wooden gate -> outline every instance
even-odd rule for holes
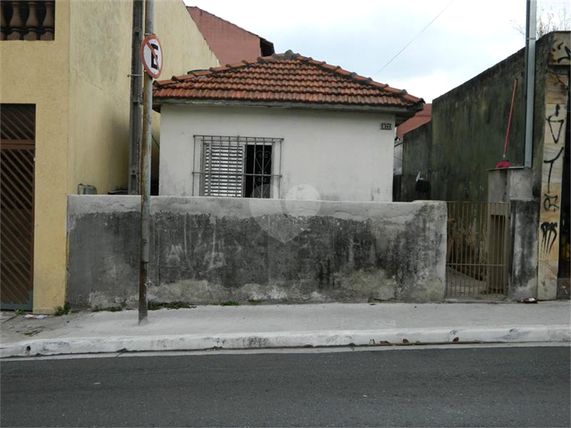
[[[0,199],[1,245],[0,249],[1,267],[1,309],[21,309],[32,310],[33,274],[34,189],[35,127],[35,105],[14,105],[2,104],[0,108],[1,120],[1,174]]]
[[[510,208],[508,203],[496,203],[448,202],[447,258],[446,263],[446,298],[505,297],[508,290],[508,273],[510,241]]]

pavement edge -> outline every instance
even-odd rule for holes
[[[549,326],[527,326],[484,328],[377,330],[365,331],[327,331],[240,333],[209,335],[134,336],[79,338],[37,339],[5,344],[0,344],[0,358],[57,355],[134,352],[187,351],[198,351],[210,349],[248,349],[363,346],[424,345],[482,343],[507,343],[552,342],[567,343],[571,342],[571,327],[567,325],[551,325]]]

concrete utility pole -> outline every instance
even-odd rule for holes
[[[143,99],[143,136],[141,148],[141,173],[140,180],[141,202],[141,253],[139,287],[139,324],[147,321],[147,297],[148,267],[150,259],[150,183],[151,152],[152,132],[152,76],[145,72],[144,76]],[[153,35],[154,0],[145,0],[145,36]]]
[[[527,0],[526,9],[526,54],[525,58],[526,64],[526,96],[525,139],[525,166],[531,168],[532,166],[533,142],[534,103],[535,97],[534,91],[535,87],[536,33],[536,14],[537,4],[536,0]]]
[[[144,0],[133,0],[132,46],[131,75],[130,129],[129,167],[128,193],[132,195],[139,194],[140,154],[142,115],[142,75],[143,71],[140,50],[143,39],[144,4]]]

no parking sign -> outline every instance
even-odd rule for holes
[[[161,73],[163,64],[163,52],[161,44],[156,35],[150,35],[145,37],[142,43],[141,50],[141,55],[144,68],[148,75],[155,79],[159,77]]]

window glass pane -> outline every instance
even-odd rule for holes
[[[270,198],[272,166],[272,145],[263,144],[248,144],[246,152],[246,174],[245,197],[253,197]]]

